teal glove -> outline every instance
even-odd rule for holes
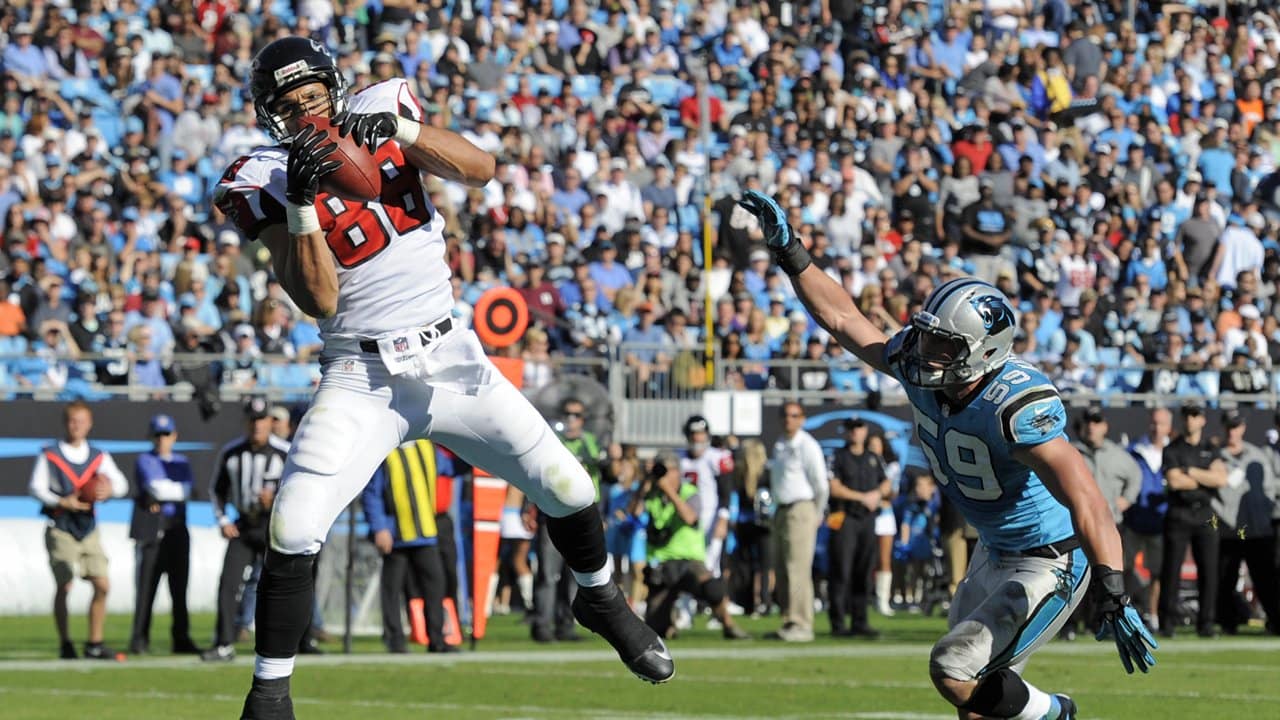
[[[787,221],[785,211],[776,201],[767,195],[754,190],[748,190],[736,203],[757,218],[769,249],[779,267],[792,276],[797,276],[812,263],[812,258]]]
[[[760,192],[748,189],[736,203],[757,218],[768,245],[771,249],[782,249],[791,243],[794,238],[794,234],[786,219],[786,213],[774,199]]]
[[[1096,639],[1101,641],[1109,637],[1113,637],[1122,662],[1127,672],[1132,675],[1135,664],[1144,674],[1157,663],[1149,650],[1158,649],[1158,645],[1124,591],[1123,573],[1104,565],[1096,565],[1094,569],[1094,587],[1098,594],[1098,602],[1102,620]]]

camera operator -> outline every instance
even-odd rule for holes
[[[680,460],[672,451],[662,451],[655,458],[639,492],[632,501],[629,511],[636,518],[648,511],[649,518],[647,530],[649,563],[646,572],[648,598],[645,620],[660,635],[670,637],[672,633],[672,610],[681,592],[687,592],[711,607],[714,615],[722,623],[724,638],[733,640],[750,638],[748,634],[736,625],[728,611],[727,589],[723,580],[714,576],[706,565],[706,547],[703,534],[699,529],[698,488],[693,484],[683,482],[680,473]]]

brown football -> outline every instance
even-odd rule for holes
[[[376,199],[381,195],[382,187],[381,174],[375,158],[364,146],[357,144],[351,136],[341,137],[328,118],[317,116],[307,116],[300,121],[305,126],[313,126],[339,146],[327,159],[341,161],[340,167],[321,180],[321,189],[348,200],[363,201]]]
[[[97,490],[99,486],[104,486],[110,487],[110,480],[104,475],[99,473],[87,481],[79,488],[78,497],[81,501],[92,504],[97,501]]]

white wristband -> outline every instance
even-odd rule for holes
[[[286,214],[289,233],[293,235],[302,235],[316,232],[321,229],[316,210],[313,206],[301,206],[290,203],[286,204]]]
[[[396,115],[397,129],[393,139],[401,145],[411,145],[417,141],[421,128],[421,124],[412,120]]]

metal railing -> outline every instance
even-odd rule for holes
[[[851,354],[835,360],[770,359],[752,360],[713,359],[711,376],[706,375],[703,348],[622,343],[599,354],[556,356],[525,370],[526,392],[548,416],[556,412],[554,403],[568,394],[585,394],[590,402],[609,404],[599,410],[612,417],[612,439],[649,446],[680,444],[684,419],[702,410],[702,393],[709,389],[759,391],[767,405],[791,398],[814,404],[833,402],[856,407],[872,398],[883,406],[905,405],[906,397],[897,383],[872,371]],[[133,382],[121,385],[103,384],[94,375],[107,363],[130,362],[122,353],[82,353],[74,357],[61,357],[42,351],[0,354],[0,399],[21,398],[55,401],[73,398],[234,402],[251,395],[263,395],[275,401],[300,402],[307,400],[319,378],[319,365],[278,355],[260,355],[248,358],[222,354],[175,353],[164,356],[162,363],[190,370],[219,362],[225,369],[219,381],[238,378],[240,382],[216,382],[213,387],[198,387],[187,381],[152,387]],[[1162,364],[1102,366],[1088,369],[1113,385],[1062,386],[1063,399],[1070,405],[1155,406],[1194,401],[1209,407],[1274,406],[1280,403],[1280,369],[1255,370],[1265,376],[1265,389],[1255,393],[1218,392],[1219,367],[1206,369]],[[1147,373],[1164,373],[1154,392],[1145,390]]]

